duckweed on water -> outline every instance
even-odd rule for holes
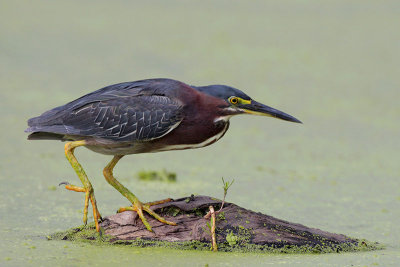
[[[177,178],[177,177],[176,173],[166,171],[164,168],[163,170],[159,171],[141,171],[137,173],[137,176],[139,180],[146,181],[155,181],[172,182],[176,182]]]

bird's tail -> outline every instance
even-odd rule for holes
[[[63,134],[59,134],[47,132],[33,132],[26,138],[29,140],[56,140],[65,141],[67,140]]]

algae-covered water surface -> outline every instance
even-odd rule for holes
[[[75,266],[114,264],[128,265],[179,266],[247,266],[263,265],[302,266],[391,266],[400,263],[400,152],[399,100],[400,96],[400,32],[399,1],[387,1],[240,1],[149,1],[145,2],[109,1],[84,2],[79,1],[2,1],[0,5],[0,146],[0,266],[42,265]],[[168,77],[196,85],[227,84],[243,90],[255,99],[299,118],[305,124],[299,125],[263,117],[239,116],[232,119],[229,131],[218,143],[204,149],[136,155],[124,158],[115,169],[115,175],[143,201],[198,194],[222,197],[221,176],[236,183],[229,189],[228,200],[246,208],[328,231],[378,242],[386,247],[378,251],[331,254],[297,254],[215,253],[204,251],[183,251],[164,248],[141,248],[47,240],[46,235],[81,225],[84,196],[57,186],[64,181],[78,184],[78,179],[64,156],[63,143],[54,141],[27,141],[24,131],[27,119],[109,84],[152,77]],[[93,183],[99,208],[103,215],[109,215],[129,203],[104,180],[102,170],[111,157],[97,154],[83,148],[76,152]],[[161,171],[177,173],[176,181],[137,179],[137,173],[144,170]]]

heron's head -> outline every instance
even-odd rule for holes
[[[302,122],[290,115],[278,110],[258,102],[253,99],[243,92],[235,88],[224,85],[211,85],[209,86],[195,87],[197,90],[209,95],[222,99],[227,103],[222,107],[224,114],[228,115],[245,114],[249,114],[265,116],[273,117],[284,120],[298,123]]]

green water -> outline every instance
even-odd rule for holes
[[[1,1],[0,6],[0,215],[0,265],[13,266],[31,265],[62,266],[113,264],[167,266],[240,266],[269,265],[292,266],[395,266],[400,264],[400,141],[399,106],[400,90],[400,5],[398,1],[298,1],[133,1]],[[55,141],[27,141],[24,131],[27,119],[108,84],[151,77],[168,77],[199,85],[222,83],[240,88],[257,100],[282,110],[302,120],[305,124],[299,125],[263,117],[240,116],[232,119],[230,129],[224,138],[214,145],[204,149],[129,156],[123,159],[117,167],[115,175],[144,201],[189,195],[193,193],[222,197],[221,177],[235,181],[228,194],[228,201],[287,220],[384,244],[387,249],[373,252],[320,255],[285,255],[218,253],[147,248],[107,247],[46,240],[45,235],[81,224],[84,196],[55,186],[62,181],[79,182],[63,153],[63,144]],[[119,206],[129,204],[102,178],[102,169],[111,158],[80,148],[76,153],[92,180],[100,210],[104,215],[113,214]],[[177,183],[139,181],[134,175],[140,170],[160,170],[164,168],[177,173]]]

